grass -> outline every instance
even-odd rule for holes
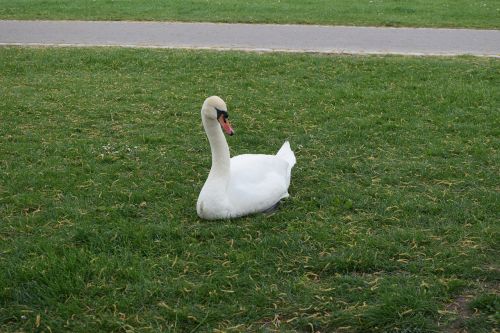
[[[496,59],[468,58],[361,57],[119,49],[60,49],[0,48],[0,138],[0,332],[28,331],[77,332],[102,331],[275,331],[418,332],[441,331],[450,326],[456,316],[447,306],[466,292],[475,300],[464,308],[478,312],[461,325],[479,332],[493,329],[498,318],[491,314],[498,303],[498,274],[499,94],[498,87],[500,63]],[[195,201],[210,167],[209,147],[201,126],[199,111],[206,95],[218,94],[227,101],[236,135],[228,139],[233,155],[249,152],[273,153],[289,138],[299,160],[293,173],[290,197],[272,217],[259,215],[231,221],[206,222],[196,218]]]
[[[252,1],[230,0],[211,1],[207,0],[171,0],[167,1],[153,0],[122,0],[118,1],[108,0],[46,0],[42,1],[20,0],[0,0],[0,18],[7,19],[127,20],[194,21],[267,23],[288,23],[342,25],[450,27],[499,28],[500,4],[495,0],[442,0],[438,1],[426,0],[403,1],[399,0],[360,0],[356,1],[344,0],[256,0]]]

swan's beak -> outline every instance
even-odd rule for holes
[[[228,120],[223,116],[220,116],[218,120],[221,126],[228,135],[232,136],[234,133],[234,131],[231,126]]]

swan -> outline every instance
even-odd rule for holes
[[[201,111],[202,123],[209,141],[212,157],[212,165],[207,179],[199,195],[196,207],[198,216],[203,219],[228,219],[271,210],[278,204],[280,200],[289,196],[288,191],[291,175],[291,170],[297,161],[288,141],[287,140],[275,155],[253,154],[244,154],[230,158],[230,151],[222,129],[229,135],[233,136],[234,132],[229,122],[226,104],[219,96],[211,96],[204,101]]]

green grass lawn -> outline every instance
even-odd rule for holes
[[[386,331],[424,332],[462,326],[472,332],[488,332],[498,323],[499,177],[500,93],[498,89],[500,64],[497,59],[471,58],[363,57],[117,49],[60,49],[0,48],[0,331],[143,332],[240,331],[367,332]],[[199,112],[204,98],[215,93],[226,99],[236,135],[228,139],[233,155],[251,152],[273,153],[289,138],[298,160],[292,176],[291,196],[274,215],[210,222],[197,219],[195,201],[210,167],[210,155]]]
[[[272,23],[293,23],[339,25],[411,26],[450,27],[500,28],[500,5],[498,0],[415,0],[411,1],[389,0],[257,0],[250,1],[232,0],[151,0],[92,0],[46,0],[42,1],[22,0],[0,0],[0,18],[7,19],[70,19],[93,20],[160,20],[229,22]]]

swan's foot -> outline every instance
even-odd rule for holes
[[[271,215],[278,210],[280,203],[280,201],[279,201],[267,209],[262,212],[263,214],[267,215]]]

